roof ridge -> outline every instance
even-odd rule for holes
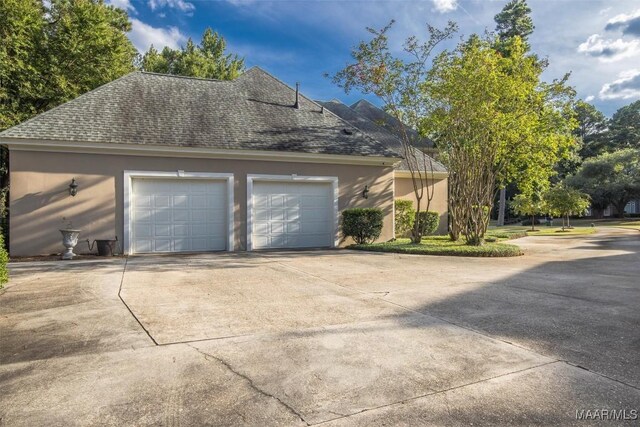
[[[94,94],[104,89],[113,85],[117,82],[132,77],[132,76],[141,74],[144,72],[137,70],[131,72],[121,76],[115,79],[103,84],[80,95],[70,100],[64,102],[50,109],[37,114],[30,118],[26,120],[8,128],[0,132],[0,137],[6,132],[22,126],[27,124],[33,121],[38,118],[48,115],[57,110],[67,105],[92,94]]]
[[[152,72],[140,70],[141,71],[137,71],[142,74],[160,76],[165,77],[185,79],[200,80],[204,81],[221,82],[225,83],[229,82],[233,82],[235,80],[227,80],[207,78],[203,77],[187,76],[175,74],[164,73]]]

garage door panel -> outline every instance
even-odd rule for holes
[[[152,221],[156,223],[170,223],[172,219],[171,211],[166,209],[157,209],[153,211],[150,211],[149,220],[150,221]]]
[[[155,239],[151,242],[153,242],[153,252],[171,252],[171,240],[169,239]]]
[[[156,179],[133,179],[132,192],[132,250],[139,253],[225,250],[227,246],[228,232],[226,182],[222,180]]]
[[[252,206],[252,246],[256,249],[277,248],[322,247],[332,246],[334,230],[333,189],[331,183],[305,182],[262,182],[258,181],[253,183]]]

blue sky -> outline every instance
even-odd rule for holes
[[[106,0],[128,11],[134,27],[129,36],[140,52],[146,50],[149,45],[179,47],[190,37],[198,41],[205,28],[210,27],[221,34],[227,41],[229,51],[244,57],[248,66],[258,65],[290,85],[300,82],[303,93],[311,98],[325,100],[336,98],[350,104],[363,97],[377,103],[374,97],[353,93],[347,95],[322,75],[326,72],[334,73],[350,60],[350,49],[367,36],[366,27],[381,28],[394,18],[397,22],[391,35],[392,45],[399,51],[405,37],[414,34],[419,36],[425,33],[425,23],[443,27],[448,20],[456,21],[460,27],[459,36],[445,47],[453,47],[460,37],[495,29],[493,18],[506,4],[506,0],[339,1],[323,0],[312,1],[220,0]],[[572,72],[570,82],[577,90],[578,96],[592,103],[609,116],[618,108],[640,99],[640,0],[528,0],[536,28],[530,39],[532,50],[542,57],[548,57],[550,64],[545,79],[559,78],[567,72]]]

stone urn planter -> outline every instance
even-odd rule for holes
[[[63,240],[63,245],[66,249],[62,256],[62,260],[71,260],[77,254],[74,254],[73,250],[77,244],[79,235],[82,230],[70,229],[61,229],[59,230],[62,234]]]

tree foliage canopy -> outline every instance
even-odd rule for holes
[[[561,183],[554,186],[546,192],[544,196],[545,202],[545,209],[547,213],[555,216],[559,216],[563,218],[563,228],[566,220],[566,225],[569,226],[569,217],[572,215],[582,216],[591,203],[588,195]]]
[[[427,25],[428,38],[423,42],[413,35],[404,42],[404,55],[396,55],[389,47],[388,33],[395,21],[391,21],[387,26],[380,30],[366,28],[373,37],[368,41],[362,41],[351,53],[354,62],[339,71],[332,77],[332,81],[348,93],[354,89],[367,94],[374,94],[381,99],[387,112],[398,120],[403,152],[411,175],[416,204],[411,238],[413,243],[420,243],[422,236],[422,199],[426,199],[426,212],[433,197],[433,180],[428,171],[432,170],[431,159],[415,147],[415,143],[406,127],[416,128],[426,113],[426,102],[421,86],[429,75],[429,60],[434,49],[442,42],[452,37],[458,26],[451,21],[443,30]]]
[[[640,100],[626,106],[622,107],[614,113],[609,124],[609,130],[610,148],[614,149],[635,148],[640,148]]]
[[[46,2],[39,0],[1,0],[0,5],[0,103],[0,129],[5,129],[134,70],[134,58],[138,54],[126,34],[131,28],[126,12],[112,6],[107,6],[100,0],[53,0]]]
[[[541,191],[530,191],[526,193],[520,193],[515,196],[511,202],[511,209],[517,214],[531,217],[531,221],[532,231],[535,227],[535,216],[546,213],[546,207],[544,195]]]
[[[534,27],[533,21],[530,15],[531,11],[525,0],[510,0],[494,18],[496,24],[496,32],[498,36],[496,43],[497,50],[504,54],[509,54],[509,40],[515,37],[519,37],[524,45],[526,50],[529,50],[527,39],[529,35],[533,33]]]
[[[144,71],[187,76],[223,80],[232,80],[238,77],[244,69],[244,60],[236,55],[226,53],[226,43],[223,37],[208,27],[204,33],[200,44],[195,44],[190,38],[185,46],[179,49],[172,49],[166,46],[160,53],[152,46],[143,56],[140,68]]]
[[[589,195],[594,208],[601,211],[612,203],[621,216],[625,207],[630,200],[640,197],[640,149],[625,149],[610,153],[605,153],[585,161],[575,175],[566,178],[566,184]]]
[[[565,85],[565,79],[548,83],[541,82],[541,77],[545,64],[526,54],[526,48],[519,36],[508,39],[510,56],[505,57],[494,49],[495,40],[476,37],[460,44],[455,51],[442,53],[435,61],[428,81],[421,86],[429,103],[429,114],[422,123],[422,129],[436,140],[450,171],[450,198],[452,222],[458,225],[469,243],[481,244],[486,230],[496,189],[508,182],[516,182],[523,192],[545,185],[553,174],[555,165],[568,151],[575,141],[571,133],[575,124],[570,112],[573,90]]]

